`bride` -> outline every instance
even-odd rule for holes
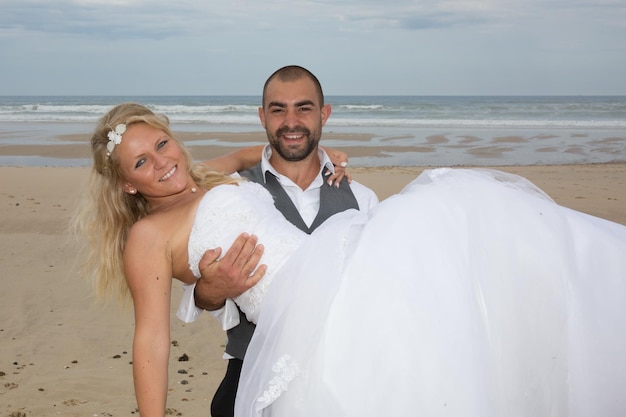
[[[623,415],[626,408],[622,387],[626,385],[626,322],[623,318],[626,287],[626,227],[561,207],[523,178],[496,171],[445,168],[426,171],[398,194],[384,201],[367,216],[353,209],[333,217],[308,237],[290,224],[275,209],[271,197],[260,185],[191,167],[185,149],[173,138],[165,121],[140,106],[115,108],[104,118],[92,139],[95,163],[91,189],[94,202],[78,221],[93,239],[89,264],[102,289],[130,290],[135,308],[136,326],[133,353],[135,388],[141,415],[164,415],[166,391],[171,276],[190,284],[199,276],[198,261],[207,248],[228,247],[240,232],[255,233],[264,247],[265,275],[257,284],[234,300],[258,327],[246,355],[236,406],[237,416],[413,416],[562,416]]]

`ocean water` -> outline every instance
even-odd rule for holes
[[[368,166],[387,165],[430,166],[453,165],[517,165],[591,163],[626,161],[626,96],[459,96],[329,96],[325,100],[332,105],[332,114],[324,129],[323,144],[333,147],[352,146],[374,147],[381,151],[378,156],[350,157],[351,163]],[[1,146],[20,144],[32,145],[59,144],[50,139],[63,134],[90,133],[99,117],[116,104],[127,101],[139,102],[169,117],[174,131],[217,132],[240,132],[261,131],[257,110],[261,100],[258,96],[46,96],[0,96],[0,165],[14,162],[21,157],[3,155]],[[23,157],[20,164],[84,165],[87,161],[51,160],[44,156],[39,158]],[[334,139],[332,133],[369,134],[373,138],[366,142]],[[239,146],[232,143],[217,141],[224,146]]]

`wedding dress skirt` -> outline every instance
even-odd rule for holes
[[[352,210],[334,216],[308,238],[283,223],[282,216],[271,208],[252,224],[229,224],[233,238],[241,231],[256,233],[269,251],[273,240],[284,242],[281,233],[290,236],[280,250],[267,255],[268,273],[255,294],[243,294],[238,301],[257,323],[255,334],[246,354],[236,402],[236,416],[494,416],[613,416],[626,414],[626,306],[626,227],[562,207],[521,177],[490,170],[429,169],[398,194],[385,200],[368,216]],[[259,211],[261,204],[246,189],[267,202],[259,186],[244,183],[240,187],[222,186],[206,194],[217,204],[216,212],[228,210],[230,216],[250,205],[249,213]],[[198,262],[191,256],[190,265]]]

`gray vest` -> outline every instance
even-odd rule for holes
[[[260,163],[247,171],[240,172],[241,175],[264,186],[274,198],[275,206],[285,217],[289,221],[301,230],[309,234],[331,216],[351,208],[359,209],[358,203],[345,177],[341,181],[339,188],[325,184],[320,188],[320,207],[317,215],[310,227],[306,225],[292,201],[275,176],[269,172],[265,172],[265,181],[264,181]],[[228,338],[225,350],[229,355],[243,360],[246,351],[256,326],[247,320],[244,313],[239,310],[240,320],[239,325],[227,331]],[[327,171],[326,167],[321,175]]]

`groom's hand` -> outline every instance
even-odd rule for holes
[[[195,303],[200,308],[208,310],[215,310],[221,308],[224,304],[226,299],[238,296],[256,284],[262,278],[267,268],[264,264],[257,267],[263,253],[264,247],[258,244],[258,237],[244,233],[237,238],[231,247],[220,260],[221,248],[207,250],[199,262],[201,277],[196,284],[194,292]]]

